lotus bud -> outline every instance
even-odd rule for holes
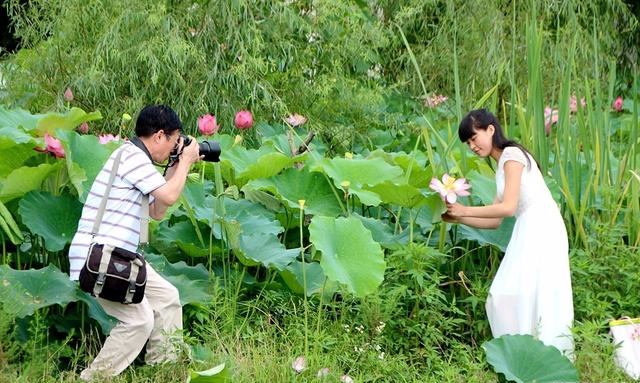
[[[208,136],[214,134],[219,130],[219,126],[216,121],[216,117],[209,114],[208,114],[198,117],[198,123],[199,131],[204,135]]]
[[[73,101],[74,97],[73,93],[71,89],[72,88],[67,87],[63,95],[64,100],[68,102],[69,102]]]
[[[87,122],[83,122],[78,128],[78,132],[80,132],[82,134],[87,134],[89,130],[89,127]]]
[[[253,117],[250,111],[244,110],[240,110],[235,116],[234,123],[237,129],[243,130],[251,128],[253,124]]]

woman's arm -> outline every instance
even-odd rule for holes
[[[464,217],[454,217],[446,213],[442,215],[443,221],[451,223],[461,224],[472,227],[480,229],[495,229],[499,228],[504,218],[486,218]],[[493,203],[495,204],[499,201],[495,198]]]
[[[457,203],[447,205],[447,214],[458,219],[463,218],[500,218],[509,217],[514,215],[518,204],[520,189],[521,178],[524,167],[522,163],[510,160],[504,163],[505,185],[503,200],[487,206],[465,206]]]

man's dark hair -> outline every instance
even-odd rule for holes
[[[136,123],[135,132],[137,137],[148,137],[161,130],[163,130],[167,135],[171,135],[176,130],[182,131],[182,124],[180,119],[175,112],[169,107],[165,105],[148,105],[143,108],[139,114]]]

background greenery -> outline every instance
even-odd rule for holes
[[[447,171],[468,177],[474,187],[473,204],[492,201],[491,167],[470,156],[457,141],[455,130],[461,115],[472,107],[487,106],[498,114],[507,132],[532,150],[548,177],[547,181],[562,209],[570,236],[577,351],[576,365],[583,381],[627,381],[612,363],[613,348],[606,321],[624,315],[639,316],[637,265],[640,260],[640,190],[638,140],[638,18],[640,7],[633,1],[286,1],[23,1],[4,1],[20,49],[0,60],[0,124],[0,197],[25,240],[16,246],[2,229],[3,281],[15,277],[10,270],[34,270],[51,264],[65,272],[68,238],[46,232],[61,225],[36,219],[38,203],[71,212],[78,207],[96,165],[107,152],[88,136],[78,136],[71,132],[80,121],[89,120],[90,133],[130,133],[130,125],[121,125],[121,113],[135,114],[145,103],[166,102],[179,111],[189,132],[196,135],[196,117],[208,112],[217,115],[224,133],[236,134],[232,122],[237,109],[251,109],[258,126],[243,135],[245,148],[232,148],[232,136],[216,136],[225,146],[223,161],[224,188],[212,188],[212,166],[199,168],[189,195],[167,220],[154,227],[155,249],[164,256],[155,261],[187,287],[185,362],[177,367],[135,367],[115,381],[183,381],[189,369],[205,369],[225,360],[232,365],[238,381],[315,381],[318,368],[330,367],[332,382],[345,372],[359,381],[500,381],[486,363],[480,344],[491,337],[483,307],[491,280],[498,267],[508,226],[497,232],[468,230],[436,222],[437,212],[414,209],[407,196],[415,189],[424,191],[430,177]],[[342,289],[323,298],[302,296],[300,286],[288,285],[279,269],[265,261],[251,261],[251,249],[222,241],[211,220],[197,218],[215,190],[226,189],[227,212],[233,219],[260,222],[253,229],[282,227],[275,240],[290,251],[309,239],[309,222],[298,223],[297,201],[283,190],[297,185],[288,178],[294,166],[281,118],[296,112],[310,117],[304,128],[315,132],[314,152],[324,156],[299,160],[329,176],[326,188],[312,188],[316,198],[340,185],[341,168],[326,170],[349,150],[371,170],[382,162],[403,168],[403,199],[373,184],[383,203],[377,209],[362,201],[366,185],[341,202],[369,219],[375,242],[382,244],[387,269],[375,292],[364,297]],[[82,298],[69,296],[65,308],[41,303],[21,318],[11,300],[3,301],[0,320],[0,378],[9,381],[72,381],[100,347],[100,328]],[[17,107],[36,113],[62,111],[70,121],[62,138],[69,157],[59,161],[31,150],[40,139],[47,115],[30,115]],[[559,118],[548,136],[544,132],[546,106],[558,109]],[[299,376],[289,367],[294,358],[305,353],[310,368]],[[450,99],[436,108],[425,107],[424,99],[435,94],[444,94]],[[102,118],[84,116],[72,119],[71,106],[101,113]],[[570,110],[570,96],[584,97],[586,105]],[[267,178],[262,167],[281,166],[282,173]],[[625,99],[623,110],[617,113],[610,106],[618,95]],[[61,95],[70,86],[75,100],[66,103]],[[331,214],[345,215],[334,200]],[[271,206],[276,199],[275,213],[257,205]],[[419,166],[408,166],[408,152]],[[319,180],[306,175],[307,186]]]

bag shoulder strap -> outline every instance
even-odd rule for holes
[[[93,238],[97,234],[104,214],[107,202],[113,183],[115,179],[121,158],[124,150],[120,148],[118,153],[115,158],[106,188],[97,213],[91,233]]]

